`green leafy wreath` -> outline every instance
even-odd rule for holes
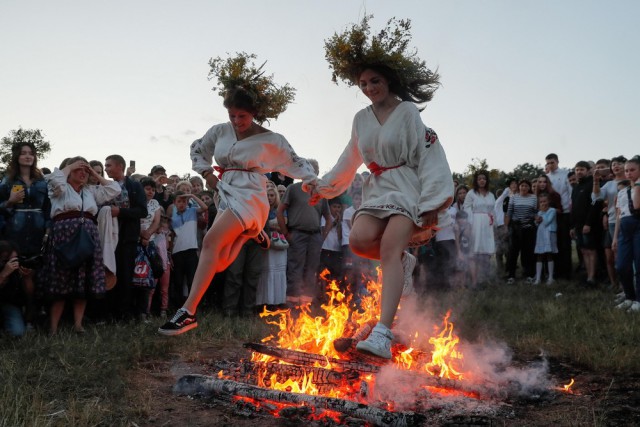
[[[412,91],[418,90],[430,99],[433,93],[439,85],[439,75],[428,69],[424,61],[418,58],[416,49],[410,49],[409,44],[411,40],[411,23],[410,19],[400,20],[393,18],[389,19],[386,26],[377,34],[371,36],[370,22],[374,15],[366,15],[360,23],[353,24],[341,33],[336,33],[330,38],[325,41],[325,57],[332,72],[332,81],[338,84],[338,78],[350,86],[358,84],[359,75],[367,66],[376,65],[384,65],[393,71],[401,86]]]
[[[209,81],[217,77],[217,85],[212,88],[213,92],[218,92],[223,98],[228,90],[238,87],[242,87],[253,97],[257,112],[254,118],[258,123],[262,123],[272,118],[276,119],[281,113],[285,111],[288,105],[295,98],[295,89],[287,84],[278,87],[273,81],[273,75],[265,75],[264,67],[266,60],[259,67],[253,62],[258,57],[254,54],[248,54],[244,52],[240,52],[225,59],[218,57],[209,59],[210,71],[208,75]]]

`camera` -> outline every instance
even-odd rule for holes
[[[35,255],[28,257],[24,256],[20,256],[18,259],[20,266],[29,269],[37,269],[41,267],[43,262],[43,258],[41,254],[37,254],[39,255]]]

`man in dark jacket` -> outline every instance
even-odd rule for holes
[[[595,281],[597,262],[597,251],[598,247],[602,242],[602,232],[603,228],[600,214],[603,207],[602,201],[593,202],[591,195],[593,188],[593,177],[589,174],[591,167],[589,163],[585,161],[579,161],[576,165],[574,170],[578,182],[572,192],[571,219],[571,235],[576,241],[578,249],[582,252],[587,276],[586,281],[587,285],[594,285]]]
[[[140,220],[147,216],[147,204],[144,190],[139,182],[133,180],[125,175],[126,165],[124,158],[118,154],[108,156],[105,161],[105,171],[109,177],[120,184],[122,192],[112,203],[111,209],[112,217],[118,217],[119,238],[115,253],[116,261],[116,274],[117,280],[116,285],[107,295],[110,312],[118,318],[123,317],[128,314],[137,314],[145,312],[140,310],[146,302],[132,291],[132,281],[140,230]]]

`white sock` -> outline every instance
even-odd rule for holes
[[[536,262],[536,274],[535,281],[537,281],[539,282],[541,278],[543,263],[541,262]]]

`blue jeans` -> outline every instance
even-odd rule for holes
[[[620,218],[620,226],[618,238],[618,251],[615,264],[626,298],[635,301],[640,295],[640,219],[631,216]],[[634,285],[634,275],[635,277],[635,288]]]
[[[20,337],[24,335],[26,330],[26,326],[22,312],[22,309],[18,306],[5,303],[1,303],[0,306],[0,312],[2,316],[4,324],[4,329],[11,335],[15,337]]]

